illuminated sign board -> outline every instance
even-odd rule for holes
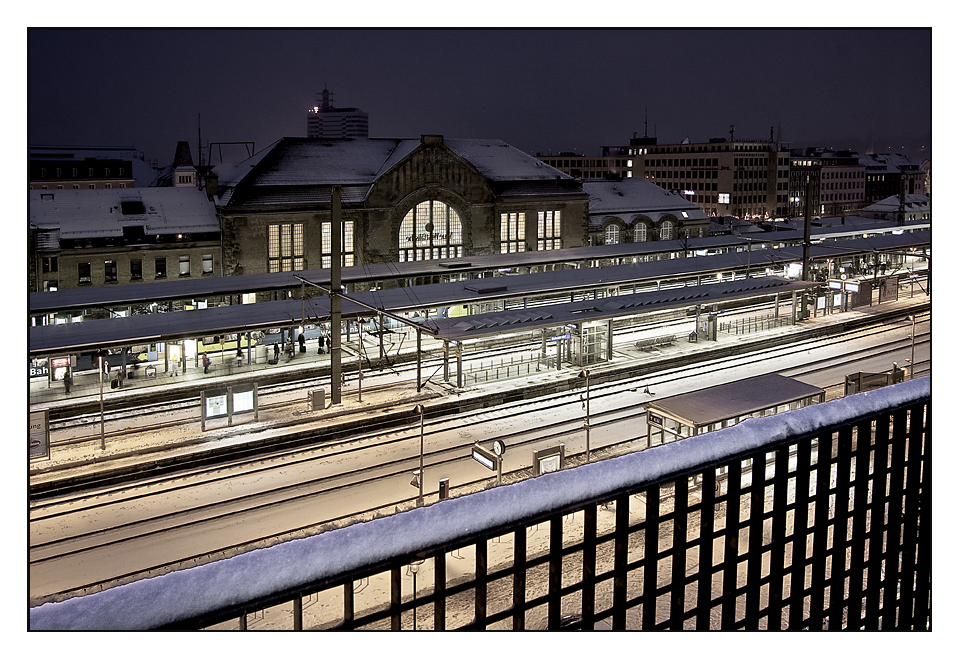
[[[215,395],[206,397],[206,403],[205,414],[206,418],[210,418],[226,416],[228,412],[227,407],[227,396],[225,395]]]
[[[257,397],[257,387],[255,383],[248,385],[238,385],[212,391],[201,392],[201,430],[206,430],[206,420],[227,417],[228,425],[232,426],[234,422],[234,415],[251,412],[254,414],[254,421],[258,420]]]
[[[488,451],[477,445],[473,445],[472,458],[484,466],[491,470],[496,470],[496,465],[497,457]]]

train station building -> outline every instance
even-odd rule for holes
[[[223,252],[226,275],[295,271],[331,267],[331,234],[332,190],[336,185],[341,192],[343,231],[343,266],[452,259],[480,255],[561,249],[583,246],[588,197],[580,182],[499,140],[447,140],[436,134],[416,139],[325,140],[285,137],[248,160],[217,175],[217,203],[223,229]]]

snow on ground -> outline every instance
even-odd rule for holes
[[[466,533],[479,531],[589,498],[598,498],[611,491],[741,452],[756,449],[786,437],[809,432],[862,415],[905,404],[931,395],[931,380],[927,377],[770,417],[751,419],[726,429],[653,448],[649,450],[546,475],[407,512],[254,551],[217,562],[152,578],[62,602],[45,604],[30,611],[30,630],[87,629],[97,630],[148,629],[343,572],[427,546],[452,541]]]

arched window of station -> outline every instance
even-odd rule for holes
[[[634,220],[632,227],[632,242],[636,243],[648,241],[648,224],[642,220]]]
[[[463,257],[463,235],[461,219],[456,210],[443,202],[436,200],[430,200],[419,203],[409,211],[401,222],[398,239],[400,262],[430,260]]]
[[[617,222],[613,221],[605,225],[605,245],[614,245],[620,243],[621,228]]]
[[[675,239],[675,230],[676,224],[674,220],[669,219],[665,219],[660,222],[660,240],[671,240]]]

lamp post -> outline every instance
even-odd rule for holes
[[[585,405],[586,413],[586,420],[584,424],[586,439],[586,462],[590,462],[590,421],[589,417],[590,413],[590,371],[585,369],[580,372],[579,377],[586,379],[586,401]]]
[[[419,492],[417,502],[417,507],[422,506],[424,493],[423,491],[424,475],[424,409],[423,405],[419,404],[414,407],[414,412],[418,412],[420,416],[420,443],[419,466],[419,471],[418,486]]]
[[[358,402],[362,402],[362,354],[363,346],[362,331],[364,320],[363,318],[357,318],[358,338],[358,351],[357,355],[358,361],[357,374],[358,372]]]
[[[915,351],[916,329],[916,316],[915,313],[912,317],[911,349],[911,355],[910,362],[911,366],[910,371],[910,379],[914,378],[915,367]]]
[[[104,380],[104,373],[103,356],[101,352],[98,359],[99,371],[99,394],[100,416],[100,446],[101,450],[105,450],[104,414],[103,386]]]

